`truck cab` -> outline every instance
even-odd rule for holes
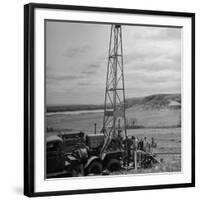
[[[58,136],[55,135],[47,137],[46,144],[47,154],[46,158],[47,158],[46,164],[47,174],[52,173],[60,172],[60,171],[64,170],[65,162],[65,160],[63,148],[63,139]]]

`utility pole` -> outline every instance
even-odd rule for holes
[[[113,138],[118,137],[119,130],[117,130],[119,127],[123,129],[125,137],[127,136],[126,126],[125,105],[125,95],[124,78],[123,59],[122,36],[122,30],[121,25],[117,24],[113,24],[111,27],[110,38],[108,58],[107,68],[106,85],[105,94],[104,109],[103,126],[102,131],[106,137],[105,142],[101,151],[101,153],[105,152]],[[122,126],[119,126],[118,122],[122,122]]]

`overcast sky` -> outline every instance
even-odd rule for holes
[[[102,104],[104,100],[104,94],[106,78],[106,69],[109,44],[109,40],[111,25],[77,23],[46,21],[46,82],[47,104]],[[181,93],[181,28],[169,28],[138,26],[122,26],[123,49],[124,55],[124,66],[125,80],[126,98],[143,96],[160,93]]]

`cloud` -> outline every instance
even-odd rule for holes
[[[181,77],[180,73],[176,72],[178,73],[171,72],[170,70],[164,70],[161,72],[159,71],[155,72],[145,73],[140,71],[136,71],[131,73],[126,73],[125,76],[125,83],[126,87],[132,87],[133,85],[140,88],[146,88],[150,87],[153,89],[157,87],[162,88],[168,85],[175,85],[173,86],[181,85]]]
[[[85,81],[80,81],[82,82],[78,82],[77,85],[80,86],[87,86],[91,85],[91,82],[87,81],[83,82]]]
[[[125,54],[124,57],[124,68],[131,70],[151,71],[155,71],[170,70],[177,72],[178,70],[180,73],[181,65],[181,54],[179,50],[170,50],[157,49],[157,50],[148,51],[150,50],[139,51],[133,51]]]
[[[101,65],[99,64],[90,64],[89,63],[88,68],[91,68],[94,69],[92,68],[96,69],[101,67]],[[98,62],[98,61],[97,60],[97,62]]]
[[[81,77],[74,75],[66,75],[56,74],[52,74],[47,76],[47,80],[52,81],[71,81],[76,79]]]
[[[89,75],[93,75],[97,73],[97,71],[84,71],[80,73],[83,73],[81,74]]]
[[[62,31],[58,30],[57,21],[47,33],[48,38],[47,65],[47,74],[46,78],[47,84],[47,95],[50,102],[69,103],[102,103],[105,87],[108,56],[110,26],[106,25],[93,24],[75,23],[71,27],[70,23],[64,23],[60,24]],[[131,97],[163,92],[173,92],[180,91],[181,83],[181,28],[171,28],[139,26],[127,26],[123,25],[123,43],[125,83],[126,94]]]
[[[161,72],[167,70],[175,72],[180,72],[181,67],[181,63],[176,61],[176,58],[172,59],[166,58],[162,58],[163,57],[159,58],[155,58],[151,60],[148,61],[148,60],[141,62],[140,61],[136,62],[133,63],[128,66],[129,67],[131,71],[143,71],[145,73],[161,71]]]
[[[181,28],[165,28],[163,29],[162,29],[158,35],[157,35],[155,39],[162,40],[180,40],[181,38]]]
[[[85,45],[74,47],[69,48],[65,49],[62,53],[62,57],[63,56],[67,58],[73,58],[77,56],[81,56],[85,53],[90,49],[90,45],[87,44]]]
[[[86,64],[86,67],[83,67],[86,69],[80,73],[82,74],[85,75],[93,75],[97,74],[98,70],[101,66],[101,64],[98,64],[98,59],[97,62],[96,60],[97,64]]]
[[[133,35],[134,39],[141,40],[151,40],[155,41],[162,40],[180,40],[181,38],[181,28],[165,28],[159,27],[161,28],[151,27],[141,27],[133,32]]]

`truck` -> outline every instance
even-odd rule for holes
[[[85,135],[85,133],[81,132],[66,132],[60,131],[62,132],[54,132],[52,136],[47,137],[46,141],[47,163],[46,161],[47,171],[47,178],[58,177],[68,177],[90,175],[96,175],[104,173],[107,171],[113,171],[121,169],[121,165],[123,154],[123,150],[117,147],[113,148],[112,147],[102,155],[100,153],[102,147],[104,143],[105,136],[101,133],[95,134],[89,134]]]
[[[115,140],[111,141],[109,146],[105,152],[101,155],[101,150],[105,141],[105,137],[103,133],[93,134],[86,134],[82,132],[67,132],[59,131],[57,132],[53,132],[54,135],[47,137],[46,142],[47,154],[46,158],[47,174],[47,178],[74,177],[78,176],[99,175],[107,175],[111,172],[115,171],[119,171],[121,169],[127,169],[127,159],[126,146],[115,145],[118,143]],[[150,168],[154,164],[159,162],[155,157],[155,155],[146,152],[142,150],[137,150],[137,158],[138,167],[143,168]],[[134,169],[134,161],[131,156],[128,163],[132,163]],[[123,144],[125,141],[123,139]]]

